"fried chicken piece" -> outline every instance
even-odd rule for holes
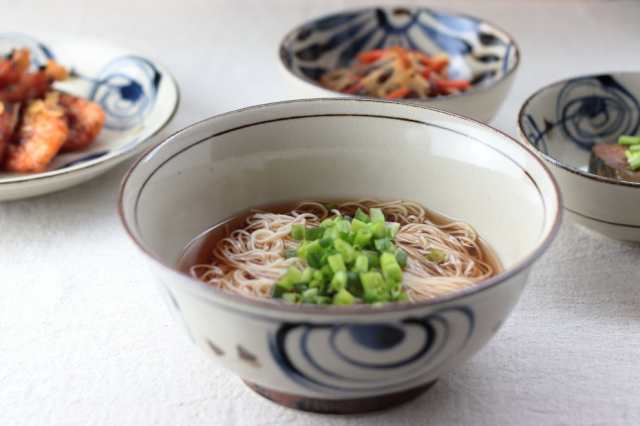
[[[101,107],[96,103],[68,94],[60,93],[60,104],[65,112],[69,128],[69,135],[62,148],[63,151],[75,151],[83,149],[89,146],[95,139],[102,129],[105,121],[105,113]]]
[[[28,72],[30,61],[30,55],[27,49],[14,50],[10,58],[6,59],[0,63],[0,101],[15,103],[20,102],[25,102],[34,99],[43,97],[51,88],[52,82],[64,80],[69,77],[69,73],[67,69],[50,59],[47,62],[46,66],[42,66],[36,72]]]
[[[28,48],[13,50],[8,56],[0,61],[0,89],[8,85],[13,84],[19,81],[21,76],[28,70],[30,63],[30,53]]]
[[[47,94],[44,100],[33,100],[27,105],[17,137],[17,142],[12,142],[7,146],[5,166],[6,170],[16,172],[41,172],[46,170],[48,165],[60,150],[69,135],[69,129],[64,111],[59,104],[60,93],[52,92]]]
[[[0,167],[2,164],[6,147],[11,140],[19,120],[20,104],[7,104],[0,102]]]

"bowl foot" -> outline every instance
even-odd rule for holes
[[[329,399],[313,398],[280,392],[246,381],[244,381],[247,386],[263,397],[281,405],[298,410],[328,414],[351,414],[382,410],[410,401],[428,390],[437,382],[435,380],[424,385],[399,392],[388,394],[361,398],[347,399],[339,399],[335,400]]]

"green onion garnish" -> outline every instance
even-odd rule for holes
[[[386,222],[382,209],[372,207],[367,215],[362,209],[357,209],[353,218],[338,216],[323,220],[319,227],[306,227],[301,224],[291,225],[291,239],[301,242],[296,249],[290,248],[283,251],[286,258],[296,257],[307,266],[302,270],[292,266],[280,278],[274,286],[272,296],[293,303],[348,305],[363,301],[377,306],[386,302],[406,300],[407,296],[402,287],[403,269],[407,264],[408,255],[405,251],[396,247],[393,240],[400,228],[398,223]]]
[[[640,144],[640,136],[623,135],[618,138],[618,143],[624,145],[633,145]]]
[[[293,239],[299,241],[304,240],[305,236],[305,230],[304,225],[300,224],[293,224],[291,228],[291,235]]]

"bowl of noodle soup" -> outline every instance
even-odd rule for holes
[[[182,130],[142,156],[132,167],[122,185],[119,210],[126,231],[148,260],[163,298],[194,343],[241,378],[260,395],[292,408],[325,413],[355,413],[385,408],[413,398],[428,389],[442,375],[475,354],[503,324],[523,290],[531,265],[542,255],[558,232],[561,215],[559,190],[545,166],[530,149],[486,125],[442,111],[391,102],[356,99],[314,99],[257,106],[213,117]]]

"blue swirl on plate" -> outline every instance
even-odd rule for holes
[[[428,8],[386,8],[378,7],[340,13],[314,20],[288,34],[282,44],[280,54],[284,64],[295,73],[313,81],[317,80],[329,70],[349,66],[361,51],[397,45],[431,54],[446,53],[450,59],[449,73],[451,78],[463,78],[471,80],[473,84],[488,84],[499,80],[515,66],[517,50],[508,35],[494,27],[477,19],[459,14],[439,12]]]
[[[283,323],[269,338],[269,345],[272,356],[280,368],[293,382],[312,390],[328,390],[345,393],[363,391],[372,388],[390,390],[408,385],[432,371],[463,349],[472,335],[474,327],[474,314],[468,306],[444,308],[423,317],[410,317],[397,322],[355,324],[351,323],[330,324],[294,323]]]
[[[147,113],[153,108],[157,92],[162,78],[161,74],[153,64],[146,59],[136,56],[124,56],[115,59],[102,69],[97,76],[91,79],[93,83],[89,98],[102,106],[106,114],[105,128],[109,129],[124,130],[134,128],[143,121]]]
[[[640,129],[640,102],[621,82],[612,75],[604,74],[594,76],[582,77],[569,80],[559,87],[555,100],[555,117],[540,116],[536,119],[531,111],[525,111],[523,124],[525,135],[532,144],[546,154],[549,154],[546,137],[551,132],[556,129],[561,132],[562,136],[584,151],[590,151],[595,143],[609,142],[617,139],[622,134],[637,134]]]

